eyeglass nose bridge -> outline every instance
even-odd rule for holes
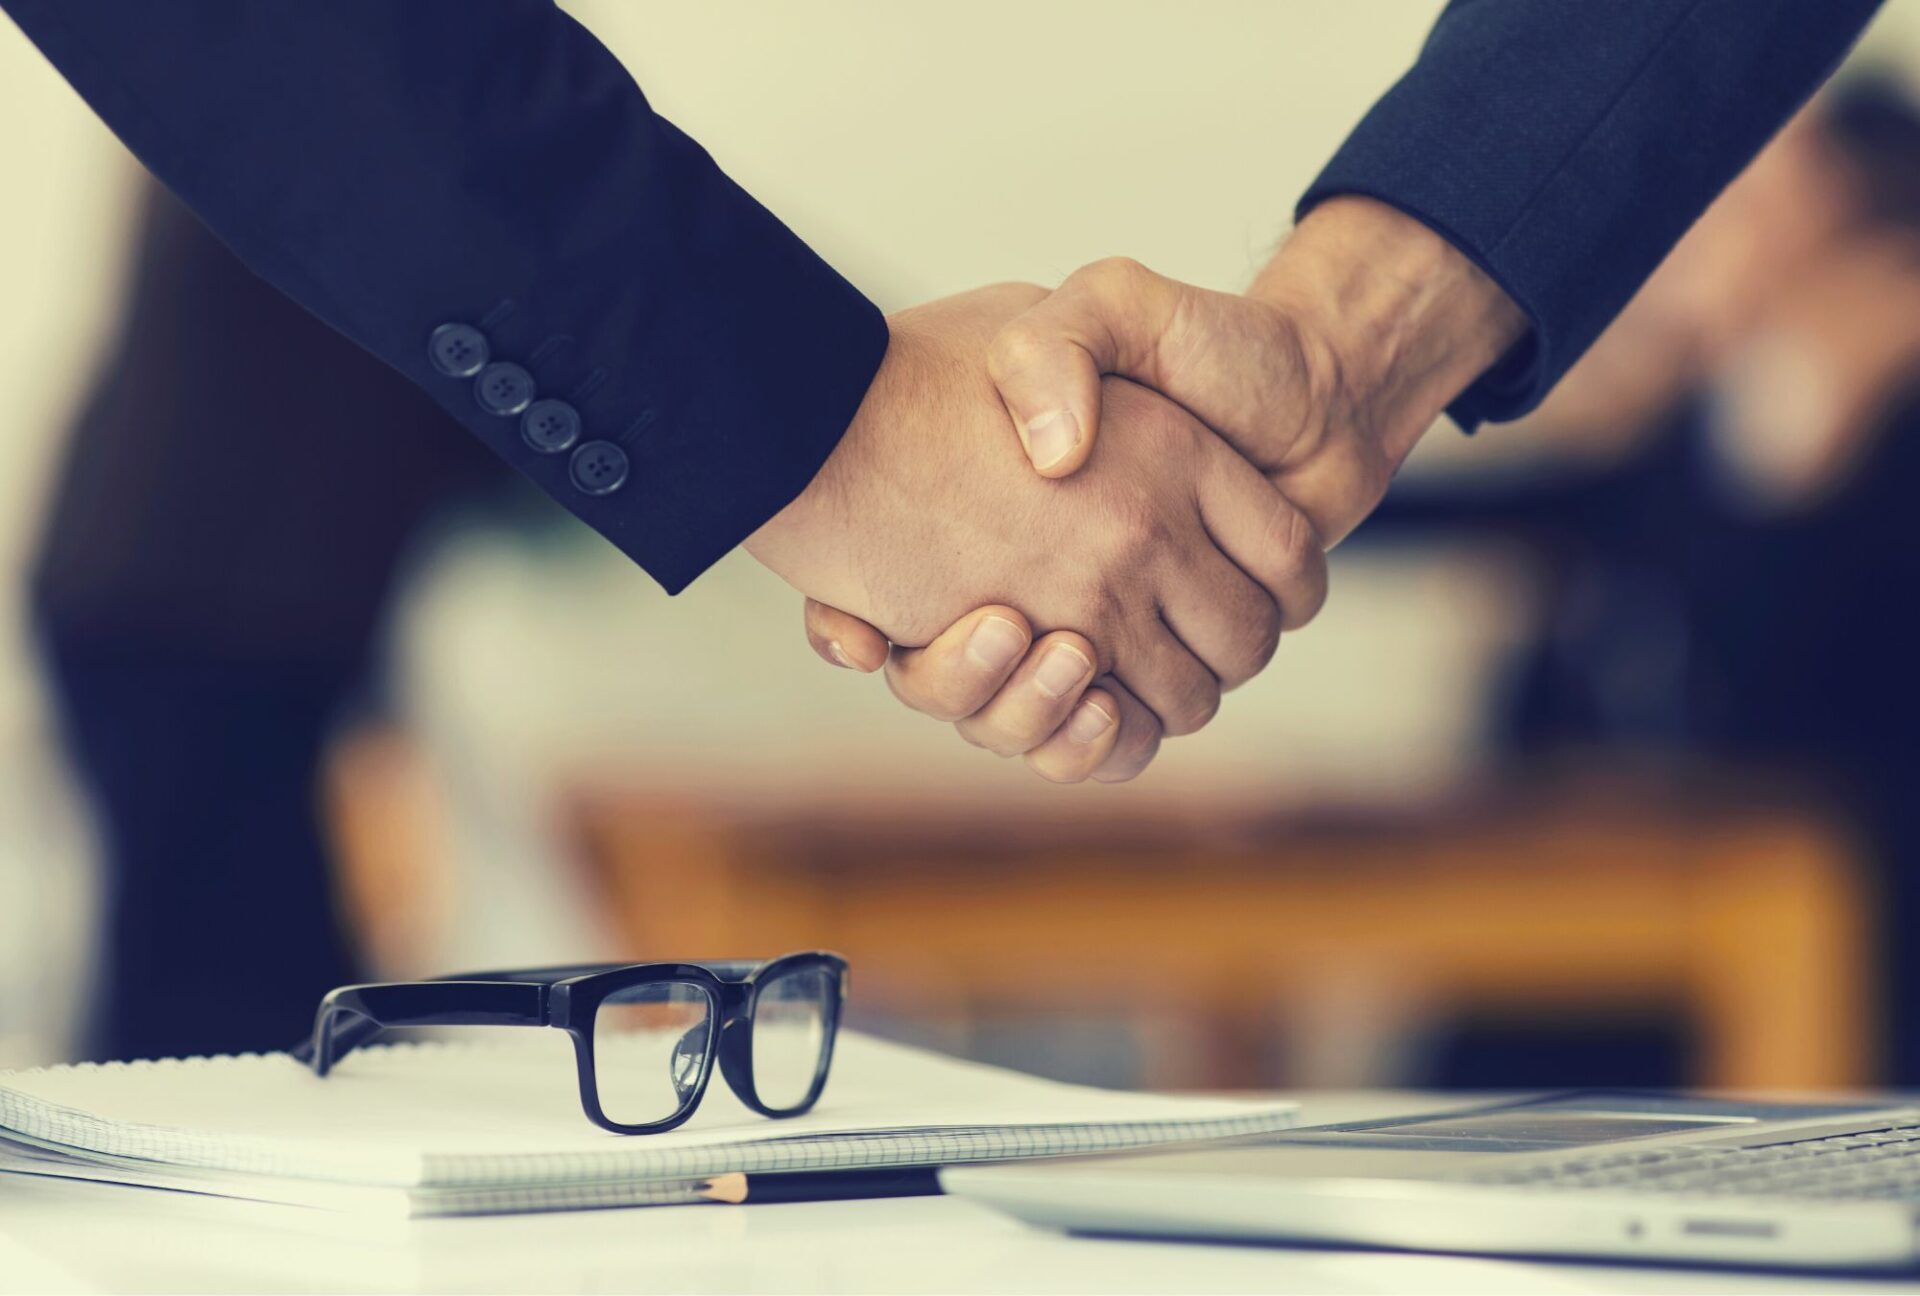
[[[752,1019],[748,1012],[748,998],[743,994],[737,1002],[729,1005],[715,1034],[716,1068],[734,1094],[750,1107],[759,1108],[758,1096],[752,1073]]]

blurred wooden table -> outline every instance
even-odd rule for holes
[[[1056,814],[998,817],[974,804],[845,801],[757,807],[625,790],[583,795],[576,810],[585,867],[623,946],[637,957],[766,953],[829,946],[851,957],[861,1004],[903,1013],[998,1016],[1098,1009],[1202,1024],[1198,1050],[1166,1050],[1146,1079],[1162,1085],[1254,1083],[1263,1050],[1291,1018],[1342,1013],[1355,997],[1396,1000],[1412,1014],[1472,1012],[1569,1023],[1677,1010],[1698,1042],[1690,1080],[1707,1086],[1808,1088],[1861,1085],[1874,1078],[1873,931],[1868,893],[1845,835],[1821,815],[1765,793],[1627,786],[1540,791],[1491,803],[1381,817],[1266,820],[1256,812],[1184,824],[1157,810],[1131,822],[1077,817],[1067,797]]]
[[[1684,777],[1559,781],[1419,810],[1305,814],[1263,810],[1236,796],[1201,805],[1190,793],[1082,800],[1073,793],[998,811],[971,790],[921,796],[810,787],[781,796],[764,783],[731,792],[725,776],[678,767],[575,790],[563,816],[577,834],[578,886],[619,950],[634,958],[748,956],[827,946],[851,957],[860,1009],[921,1021],[970,1023],[1131,1022],[1149,1046],[1144,1081],[1162,1087],[1380,1084],[1383,1072],[1339,1057],[1458,1018],[1570,1027],[1653,1019],[1686,1022],[1691,1084],[1790,1089],[1869,1085],[1876,1077],[1878,935],[1871,884],[1840,820],[1785,788]],[[389,733],[345,746],[332,765],[329,802],[345,870],[345,901],[371,953],[397,967],[433,917],[434,858],[445,850],[421,805],[433,799],[403,740]],[[1319,1065],[1295,1065],[1302,1040],[1321,1050]],[[1272,1066],[1275,1040],[1287,1044],[1288,1066]]]

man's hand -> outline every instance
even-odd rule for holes
[[[1133,378],[1182,404],[1247,456],[1311,521],[1329,548],[1372,512],[1405,456],[1450,401],[1520,340],[1525,319],[1504,292],[1453,247],[1413,218],[1369,199],[1336,197],[1310,213],[1243,297],[1174,282],[1124,258],[1095,262],[1000,331],[990,352],[990,368],[1039,473],[1057,479],[1087,463],[1101,429],[1100,379],[1111,373]]]
[[[1519,340],[1525,321],[1510,299],[1462,255],[1416,220],[1368,199],[1346,198],[1327,201],[1303,222],[1244,298],[1170,281],[1129,260],[1097,261],[999,331],[990,351],[990,368],[1036,469],[1047,477],[1067,477],[1088,462],[1102,426],[1102,376],[1119,373],[1152,386],[1197,414],[1265,472],[1330,547],[1375,508],[1395,470],[1448,402]],[[889,671],[896,694],[915,708],[946,717],[956,709],[937,700],[960,695],[985,708],[1000,705],[978,665],[962,657],[896,654]],[[808,637],[828,661],[873,670],[888,658],[884,637],[858,619],[809,602]],[[1049,778],[1077,782],[1084,766],[1064,727],[1032,736],[1028,763]]]
[[[807,637],[817,653],[832,664],[869,674],[885,666],[891,691],[909,707],[953,724],[962,739],[1003,756],[1021,755],[1031,770],[1054,783],[1123,782],[1139,775],[1155,757],[1162,732],[1157,717],[1110,678],[1076,696],[1072,682],[1093,647],[1082,635],[1059,630],[1035,639],[1026,618],[1012,607],[990,606],[969,614],[922,649],[891,648],[883,636],[859,619],[808,598],[805,609]]]
[[[1080,631],[1090,665],[1074,696],[1104,672],[1117,682],[1108,692],[1124,713],[1130,694],[1157,716],[1167,733],[1188,733],[1212,718],[1222,686],[1246,680],[1267,662],[1282,630],[1310,618],[1325,593],[1324,559],[1309,527],[1260,474],[1184,410],[1130,382],[1109,378],[1100,393],[1112,438],[1099,461],[1067,483],[1038,479],[1007,435],[1005,411],[986,372],[986,346],[1007,320],[1045,295],[1040,289],[1003,285],[896,315],[889,354],[846,436],[806,492],[747,540],[748,551],[808,595],[863,617],[897,644],[927,644],[968,611],[992,604],[1017,605],[1039,629]]]

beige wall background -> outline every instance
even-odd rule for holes
[[[724,21],[704,6],[602,2],[571,6],[626,61],[660,110],[706,143],[725,167],[889,309],[1006,277],[1052,282],[1093,257],[1123,251],[1185,278],[1232,287],[1251,274],[1284,226],[1303,180],[1413,54],[1437,7],[1428,0],[1348,2],[1062,3],[751,5],[730,8]]]
[[[888,309],[1007,277],[1050,282],[1100,255],[1127,253],[1174,275],[1226,290],[1241,287],[1284,229],[1294,198],[1345,132],[1415,54],[1438,0],[974,1],[965,5],[585,0],[567,6],[630,65],[658,108],[708,146],[725,167]],[[399,632],[410,707],[463,811],[465,849],[506,894],[550,848],[540,807],[554,784],[581,773],[647,767],[658,777],[800,794],[825,784],[889,791],[959,786],[984,799],[1140,796],[1193,808],[1218,795],[1294,798],[1431,785],[1470,774],[1480,695],[1517,614],[1512,584],[1484,555],[1453,551],[1338,560],[1330,610],[1203,734],[1176,745],[1135,789],[1055,792],[894,707],[879,684],[819,667],[798,635],[798,598],[737,556],[675,602],[589,536],[574,548],[536,552],[498,538],[444,546],[424,564]],[[57,1048],[84,942],[88,846],[59,782],[17,591],[67,414],[96,364],[124,264],[123,231],[137,169],[12,26],[0,22],[0,384],[8,411],[0,448],[0,980],[0,1063]],[[1916,44],[1916,0],[1892,0],[1877,43],[1897,59]],[[1499,455],[1497,431],[1454,454]],[[556,916],[537,939],[558,943],[570,928]]]
[[[138,171],[118,145],[10,23],[0,20],[0,385],[7,394],[0,446],[0,1067],[62,1057],[72,1044],[87,973],[93,891],[92,851],[84,817],[69,786],[40,696],[19,584],[42,513],[47,480],[65,422],[111,324],[113,292],[124,262],[122,234]]]

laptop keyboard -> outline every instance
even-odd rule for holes
[[[1727,1148],[1695,1147],[1600,1152],[1546,1165],[1475,1172],[1453,1177],[1456,1181],[1555,1190],[1599,1190],[1690,1195],[1790,1197],[1803,1199],[1920,1201],[1920,1123],[1754,1147]]]

